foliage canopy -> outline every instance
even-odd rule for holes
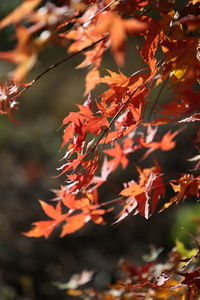
[[[140,214],[147,219],[159,209],[160,213],[173,204],[177,204],[186,199],[199,198],[200,178],[198,174],[200,157],[199,153],[200,131],[198,130],[192,145],[196,148],[196,156],[187,158],[194,162],[191,170],[178,174],[165,174],[161,169],[159,161],[154,157],[156,151],[169,151],[176,147],[176,138],[187,127],[200,121],[199,81],[200,77],[200,42],[199,38],[200,22],[198,0],[191,0],[177,12],[174,2],[165,0],[106,0],[54,1],[55,4],[48,2],[43,5],[41,0],[24,0],[16,9],[0,21],[0,30],[8,26],[14,26],[17,42],[12,50],[0,52],[0,59],[9,61],[16,64],[11,77],[7,82],[0,84],[0,113],[6,115],[14,122],[13,111],[19,108],[20,97],[49,71],[79,54],[84,54],[84,60],[76,68],[87,68],[88,72],[85,79],[84,103],[77,105],[78,110],[65,117],[62,123],[64,129],[62,145],[65,153],[63,159],[64,163],[59,169],[59,175],[64,175],[66,179],[60,189],[54,191],[54,203],[39,202],[49,220],[34,222],[33,228],[24,235],[31,237],[49,237],[56,227],[61,227],[61,237],[75,232],[91,221],[97,224],[105,224],[104,215],[118,207],[118,211],[114,223],[120,222],[131,214]],[[169,299],[168,292],[164,292],[165,285],[181,286],[172,292],[175,298],[185,299],[184,284],[190,288],[190,299],[194,299],[200,290],[199,279],[199,269],[181,272],[177,270],[181,259],[173,252],[173,263],[166,276],[153,283],[142,279],[145,273],[150,274],[155,267],[151,264],[137,270],[129,266],[123,265],[129,275],[134,273],[139,279],[134,289],[147,288],[146,297]],[[116,197],[107,202],[98,200],[98,188],[110,183],[110,176],[118,167],[127,168],[131,154],[137,151],[141,154],[141,159],[134,166],[138,174],[138,178],[124,183],[124,188],[118,192],[115,188]],[[25,83],[26,76],[37,62],[38,54],[48,43],[54,43],[67,48],[69,55],[45,70],[29,83]],[[142,46],[136,46],[145,67],[130,76],[125,75],[120,69],[125,63],[125,53],[127,41],[130,36],[142,38]],[[119,72],[107,70],[107,76],[101,77],[101,66],[104,53],[109,50],[119,68]],[[158,104],[162,91],[167,86],[171,95],[165,104]],[[98,84],[104,84],[108,87],[102,94],[94,98],[93,91]],[[180,283],[170,277],[174,271],[185,278]],[[152,166],[144,168],[140,167],[140,161],[144,161],[148,156]],[[159,86],[160,90],[156,99],[152,99],[150,92]],[[159,204],[169,190],[174,194],[163,204]],[[199,255],[199,245],[197,241],[197,253],[188,259],[185,269],[191,261]],[[133,285],[128,283],[124,289],[133,289]],[[156,295],[150,295],[150,287]],[[106,299],[113,299],[108,297],[104,295]]]

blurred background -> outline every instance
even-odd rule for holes
[[[69,299],[65,291],[60,291],[53,282],[67,282],[71,276],[84,270],[95,270],[94,282],[95,288],[105,288],[114,278],[117,271],[117,265],[120,259],[124,258],[138,265],[142,263],[142,256],[149,251],[149,247],[152,243],[157,247],[163,247],[163,256],[174,244],[174,239],[179,238],[187,243],[187,234],[180,228],[183,226],[192,233],[192,215],[200,215],[199,205],[191,201],[176,207],[172,207],[160,214],[153,215],[150,220],[146,220],[140,216],[129,217],[122,224],[111,226],[113,219],[108,217],[108,226],[88,225],[77,233],[61,239],[56,231],[48,240],[42,238],[38,239],[24,237],[22,233],[29,230],[32,222],[45,219],[38,202],[39,199],[48,200],[54,196],[50,189],[57,189],[63,182],[65,178],[52,178],[57,175],[56,168],[60,166],[60,160],[63,154],[60,150],[60,145],[62,141],[62,129],[58,130],[64,117],[71,111],[76,111],[75,103],[83,103],[84,80],[87,70],[74,68],[83,60],[83,56],[79,56],[50,72],[33,86],[23,97],[20,102],[19,109],[13,114],[19,125],[10,122],[6,116],[0,115],[0,287],[0,299],[21,299],[25,300],[40,299]],[[165,173],[177,173],[193,167],[186,160],[197,154],[191,145],[191,139],[195,137],[195,124],[179,135],[176,149],[163,153],[157,151],[155,155]],[[54,45],[50,45],[41,53],[37,64],[29,75],[27,81],[31,80],[44,69],[66,55],[66,50]],[[133,169],[136,162],[143,166],[150,167],[152,163],[152,156],[143,162],[139,162],[142,153],[131,154],[129,168],[124,172],[120,168],[112,179],[113,184],[118,185],[133,178]],[[142,68],[141,59],[135,47],[136,40],[130,40],[127,51],[126,60],[126,66],[122,71],[129,76],[138,69]],[[7,28],[0,33],[1,43],[0,51],[5,51],[12,48],[14,42],[12,28]],[[22,1],[0,1],[0,10],[1,18],[6,15]],[[8,73],[13,69],[14,65],[0,61],[0,81],[4,82]],[[111,56],[106,54],[102,68],[102,76],[106,73],[105,69],[118,70]],[[100,191],[100,200],[112,199],[112,191],[106,187]],[[166,101],[171,96],[166,88],[160,98],[160,103]],[[104,87],[100,87],[91,95],[95,97]],[[155,90],[150,96],[150,100],[155,98],[158,92]]]

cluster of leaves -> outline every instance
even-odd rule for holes
[[[200,269],[199,264],[200,246],[196,238],[194,238],[197,247],[190,250],[186,249],[183,243],[178,240],[176,242],[176,247],[169,252],[167,261],[161,263],[158,259],[158,256],[162,249],[157,249],[152,247],[150,254],[143,257],[146,262],[143,266],[138,266],[132,263],[122,260],[119,264],[119,273],[121,278],[116,279],[116,281],[108,286],[106,290],[101,291],[89,286],[92,284],[87,283],[93,279],[94,272],[85,270],[80,274],[74,274],[68,282],[63,284],[59,283],[54,283],[61,289],[65,289],[70,296],[77,297],[81,299],[92,299],[107,300],[124,299],[163,300],[168,300],[172,299],[183,300],[187,299],[194,300],[199,300],[200,288]]]
[[[70,113],[62,122],[64,129],[62,147],[65,152],[63,159],[65,163],[59,168],[60,174],[66,176],[65,184],[58,190],[54,191],[56,196],[53,200],[58,202],[50,204],[40,201],[43,211],[51,220],[35,222],[32,229],[24,235],[35,237],[43,236],[47,238],[57,226],[62,226],[61,237],[77,231],[90,221],[99,224],[105,224],[104,215],[115,208],[117,202],[120,206],[120,211],[117,215],[115,222],[120,222],[129,215],[139,213],[147,219],[153,214],[161,197],[170,189],[174,195],[160,208],[161,212],[175,202],[177,204],[184,199],[199,196],[200,180],[198,174],[199,164],[199,131],[195,140],[197,155],[191,159],[197,162],[193,169],[183,174],[177,174],[169,181],[163,173],[157,160],[151,159],[152,166],[144,169],[137,165],[138,179],[125,183],[123,189],[109,202],[98,201],[98,188],[108,182],[108,177],[121,165],[124,170],[129,164],[129,154],[143,149],[142,161],[155,151],[169,151],[176,146],[175,137],[184,129],[179,127],[184,123],[184,128],[195,122],[200,122],[200,105],[198,88],[200,72],[200,42],[198,38],[200,26],[199,0],[189,0],[186,6],[176,13],[173,1],[142,0],[58,1],[54,4],[47,2],[44,7],[41,0],[26,0],[0,22],[0,29],[9,26],[14,26],[16,33],[16,43],[13,50],[0,52],[0,58],[14,63],[16,67],[12,73],[11,83],[0,84],[0,112],[11,117],[12,110],[18,108],[18,98],[38,80],[48,72],[77,54],[84,54],[84,60],[77,68],[89,67],[85,82],[84,103],[78,105],[78,111]],[[100,70],[102,59],[105,51],[110,50],[118,66],[122,67],[125,62],[126,42],[129,36],[139,36],[143,41],[142,46],[137,48],[146,67],[128,77],[120,71],[117,73],[107,69],[108,75],[101,77]],[[55,43],[66,48],[71,40],[73,41],[68,48],[69,55],[44,71],[28,84],[23,83],[27,74],[36,63],[38,54],[47,43]],[[159,97],[152,103],[149,91],[161,85],[160,93],[166,84],[173,94],[165,105],[158,105]],[[96,85],[104,83],[109,88],[97,98],[92,98],[92,92]],[[168,131],[159,138],[159,129],[169,123],[176,127],[173,132]]]

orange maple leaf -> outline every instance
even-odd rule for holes
[[[12,74],[12,79],[18,82],[21,82],[24,78],[27,73],[34,65],[36,63],[37,55],[36,45],[34,45],[34,41],[31,41],[31,35],[28,28],[25,27],[21,25],[17,25],[16,29],[16,33],[17,39],[18,41],[15,49],[10,51],[0,52],[0,59],[5,60],[12,62],[17,65],[17,66],[13,73]]]
[[[143,216],[148,219],[149,215],[149,201],[152,189],[155,180],[160,174],[155,173],[155,168],[146,169],[140,170],[142,169],[138,168],[138,171],[140,175],[138,183],[134,181],[129,182],[127,187],[123,189],[120,193],[120,195],[127,197],[129,198],[127,199],[133,199],[133,202],[132,200],[128,202],[128,208],[126,204],[125,208],[128,212],[130,206],[132,212],[132,207],[136,208],[135,207],[135,203],[134,198],[137,202],[137,211]],[[122,215],[126,212],[124,211],[123,210]]]
[[[128,157],[127,159],[126,154],[119,144],[116,141],[115,146],[116,147],[102,151],[110,156],[115,157],[109,161],[108,164],[112,169],[113,172],[116,168],[117,168],[119,164],[121,164],[123,169],[125,169],[127,167],[128,163]]]
[[[176,142],[172,139],[182,130],[178,130],[173,133],[172,134],[169,130],[167,133],[165,133],[160,142],[156,142],[146,143],[142,140],[144,139],[140,139],[141,145],[146,148],[151,148],[144,154],[143,158],[146,158],[149,154],[158,149],[162,150],[163,151],[168,151],[174,148],[176,144]]]
[[[157,60],[155,56],[155,54],[157,50],[159,44],[159,40],[161,36],[163,33],[160,26],[158,21],[153,20],[149,20],[148,31],[145,38],[145,41],[141,50],[140,49],[140,54],[141,54],[144,61],[145,62],[147,63],[150,69],[150,74],[151,78],[156,74],[157,70]]]
[[[161,194],[154,194],[154,190],[159,182],[160,186],[163,187],[163,185],[162,181],[158,180],[157,179],[161,176],[160,172],[160,168],[158,168],[158,164],[156,162],[156,167],[144,169],[137,168],[139,173],[139,181],[138,183],[134,181],[129,182],[125,188],[120,192],[120,195],[127,197],[128,197],[128,199],[125,204],[125,211],[124,208],[121,214],[120,212],[120,216],[119,221],[121,218],[121,216],[126,216],[128,211],[131,211],[136,207],[135,200],[137,201],[137,209],[136,213],[138,212],[147,219],[149,216],[149,204],[150,196],[153,196],[154,198],[153,202],[152,211],[154,211],[158,200],[160,196],[160,195],[164,193],[164,189],[162,189]]]
[[[40,201],[40,203],[45,214],[53,220],[45,221],[41,221],[35,222],[31,225],[35,226],[29,231],[23,234],[26,236],[31,237],[39,237],[43,236],[46,238],[50,237],[49,236],[55,228],[57,226],[66,218],[67,214],[62,214],[61,208],[61,204],[59,201],[55,209],[52,205],[51,205],[44,202],[45,201]]]
[[[24,0],[24,2],[20,5],[12,12],[8,15],[2,20],[0,22],[0,29],[1,29],[11,24],[15,24],[19,22],[19,21],[25,17],[27,17],[28,14],[32,12],[35,7],[42,1],[40,0]]]
[[[94,89],[99,82],[100,78],[100,73],[98,69],[97,68],[93,68],[91,71],[90,70],[86,76],[86,80],[85,78],[86,81],[85,86],[86,84],[84,95],[90,94],[89,93],[90,91]]]
[[[101,224],[104,225],[105,223],[104,219],[101,216],[110,210],[100,209],[99,210],[97,203],[96,195],[96,191],[91,192],[93,193],[85,193],[80,199],[76,199],[74,195],[68,194],[64,197],[62,201],[64,205],[65,205],[69,208],[71,213],[73,212],[75,213],[81,210],[81,212],[70,216],[65,219],[66,223],[67,224],[63,225],[62,231],[60,235],[62,237],[68,234],[69,234],[73,233],[81,228],[87,223],[91,220],[92,221],[97,224]],[[95,204],[90,204],[93,203]]]
[[[60,237],[62,237],[68,234],[74,233],[76,231],[82,228],[84,225],[86,221],[86,215],[81,213],[76,215],[68,217],[67,219],[67,223],[64,225],[63,226],[62,231],[60,235]]]
[[[135,209],[136,209],[138,204],[136,199],[133,197],[128,197],[130,198],[126,199],[125,204],[123,207],[123,209],[117,216],[117,220],[113,224],[118,223],[122,221]]]
[[[96,85],[100,83],[100,75],[99,68],[101,64],[102,57],[105,50],[105,42],[103,41],[94,46],[96,47],[94,47],[92,50],[87,50],[89,51],[84,52],[85,57],[86,56],[83,62],[77,66],[77,68],[81,68],[91,66],[92,68],[88,73],[86,76],[86,80],[85,87],[84,95],[87,95],[92,90],[96,87]]]
[[[110,33],[109,34],[111,41],[111,49],[118,65],[120,66],[124,65],[124,58],[125,46],[127,38],[127,35],[133,35],[140,34],[145,32],[148,26],[148,24],[144,22],[138,20],[134,18],[128,19],[123,19],[117,14],[113,12],[104,12],[98,16],[98,20],[96,29],[99,33],[103,35],[103,34]]]
[[[171,201],[166,202],[163,206],[160,211],[161,212],[170,206],[174,203],[178,204],[180,201],[185,199],[188,197],[194,196],[199,197],[200,193],[199,194],[200,184],[200,177],[193,178],[193,176],[191,175],[186,174],[179,178],[180,179],[172,180],[170,183],[176,195],[169,200]]]

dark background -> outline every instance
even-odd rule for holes
[[[52,282],[67,282],[72,275],[86,269],[95,271],[94,284],[96,288],[103,288],[114,279],[119,259],[124,258],[133,262],[138,265],[142,263],[142,255],[149,252],[149,244],[164,248],[163,255],[173,246],[175,238],[180,237],[184,242],[186,234],[180,229],[183,224],[187,230],[191,230],[191,216],[200,212],[198,205],[191,201],[179,207],[172,207],[161,214],[156,214],[147,220],[139,216],[127,218],[122,224],[111,226],[112,216],[108,220],[109,225],[105,226],[88,225],[77,233],[62,239],[58,238],[59,229],[47,240],[42,238],[38,239],[24,237],[22,233],[29,230],[32,222],[45,219],[37,199],[48,200],[53,196],[50,190],[59,187],[63,182],[65,178],[53,178],[57,173],[55,169],[61,165],[59,161],[63,154],[59,148],[62,141],[62,129],[58,131],[64,117],[71,111],[76,110],[75,103],[83,103],[84,80],[87,70],[83,69],[75,70],[76,66],[84,59],[79,56],[49,73],[30,89],[21,99],[19,111],[15,112],[14,117],[20,124],[16,125],[9,121],[6,116],[0,116],[0,286],[0,299],[21,299],[25,300],[38,299],[69,299],[65,291],[60,291]],[[176,149],[168,152],[162,153],[158,151],[154,154],[167,174],[182,172],[187,168],[191,168],[192,164],[185,164],[185,160],[197,154],[191,144],[191,140],[194,136],[196,128],[193,124],[190,128],[179,135]],[[45,68],[66,55],[66,50],[50,44],[40,55],[38,62],[33,71],[29,74],[27,81],[32,79]],[[122,70],[127,76],[142,67],[140,57],[135,48],[135,40],[130,40],[128,46],[126,67]],[[140,157],[141,153],[130,156],[130,163],[127,171],[117,170],[112,182],[118,186],[132,178],[134,166]],[[12,28],[7,28],[0,33],[1,43],[0,51],[12,48],[13,43]],[[0,1],[0,8],[1,17],[5,15],[22,1]],[[4,82],[9,71],[13,70],[13,65],[5,62],[0,62],[0,81]],[[105,69],[117,70],[112,57],[108,53],[103,63],[102,75],[106,74]],[[104,200],[112,198],[110,188],[101,189],[100,198]],[[160,103],[172,96],[166,88],[160,98]],[[142,167],[151,167],[153,156],[141,163]],[[158,90],[150,95],[150,100],[154,99]],[[97,95],[100,88],[92,94]]]

